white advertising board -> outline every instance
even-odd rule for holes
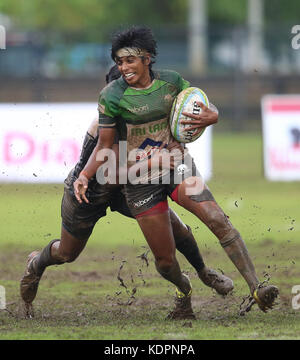
[[[0,135],[0,182],[62,183],[79,158],[84,136],[90,124],[97,116],[97,103],[53,103],[41,104],[37,103],[19,104],[2,104],[0,106],[0,122],[1,126]],[[208,128],[200,139],[188,146],[199,170],[206,180],[211,177],[211,139],[212,129]]]
[[[277,181],[300,181],[300,95],[265,95],[262,99],[263,133],[264,159],[264,168],[265,176],[268,180]]]

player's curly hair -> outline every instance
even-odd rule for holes
[[[111,57],[115,62],[117,51],[122,48],[127,47],[134,47],[144,49],[151,54],[151,59],[150,68],[153,63],[155,63],[155,58],[157,54],[157,44],[155,40],[151,29],[147,27],[143,26],[134,26],[126,30],[119,32],[114,35],[112,40]]]

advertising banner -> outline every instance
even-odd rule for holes
[[[0,104],[0,122],[1,126],[0,137],[0,182],[62,183],[79,158],[84,136],[92,121],[96,119],[98,115],[96,103],[50,103],[44,104],[34,103],[26,104]],[[188,146],[202,175],[206,180],[211,177],[211,128],[207,128],[201,138]]]
[[[300,95],[268,95],[263,97],[262,102],[263,132],[264,160],[264,172],[267,179],[275,181],[300,181]]]

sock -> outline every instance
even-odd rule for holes
[[[188,229],[189,233],[183,237],[179,237],[174,235],[175,245],[176,243],[176,249],[182,253],[190,264],[194,267],[197,272],[202,271],[200,270],[204,269],[205,265],[204,261],[201,255],[196,241],[194,237],[190,227],[186,225]]]
[[[38,276],[41,276],[47,266],[54,265],[62,264],[63,262],[60,261],[53,258],[52,259],[51,252],[51,246],[56,242],[61,240],[59,239],[54,239],[48,244],[34,260],[33,266],[34,270]]]
[[[182,292],[186,295],[190,293],[191,287],[190,283],[187,277],[183,276],[180,269],[179,265],[176,259],[175,260],[171,268],[167,271],[164,270],[158,266],[157,262],[155,262],[156,268],[157,270],[161,275],[163,277],[167,280],[171,282]]]
[[[243,276],[249,287],[251,292],[252,293],[257,286],[259,282],[256,274],[255,269],[245,244],[240,235],[238,231],[233,228],[229,233],[220,240],[222,246],[227,254],[242,276]]]

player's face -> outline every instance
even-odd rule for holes
[[[117,62],[118,68],[121,74],[125,80],[130,86],[138,88],[145,88],[151,84],[151,79],[149,69],[150,58],[146,57],[143,62],[142,58],[134,56],[125,56],[118,59]]]

